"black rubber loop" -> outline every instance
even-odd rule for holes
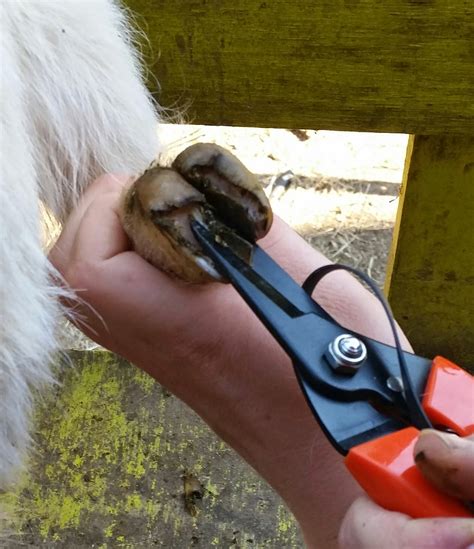
[[[364,273],[352,267],[339,264],[331,264],[319,268],[309,275],[302,286],[303,290],[311,297],[315,288],[322,278],[328,274],[337,270],[342,270],[347,271],[355,275],[366,283],[381,303],[387,316],[393,335],[398,358],[401,376],[404,388],[404,395],[411,421],[413,425],[419,429],[432,428],[431,423],[423,409],[412,383],[408,370],[403,350],[401,346],[392,311],[386,299],[380,290],[371,278]]]

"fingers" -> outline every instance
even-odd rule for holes
[[[108,174],[98,178],[88,188],[64,225],[61,235],[50,252],[49,258],[71,289],[76,292],[76,299],[63,299],[63,303],[71,310],[71,319],[84,333],[103,344],[107,343],[102,339],[107,332],[104,319],[96,310],[94,304],[88,302],[89,292],[83,292],[88,285],[80,277],[89,270],[93,275],[94,271],[90,266],[99,266],[101,261],[128,249],[129,243],[118,218],[117,209],[119,198],[129,178],[125,176]]]
[[[121,191],[117,192],[111,192],[98,196],[88,207],[83,214],[79,229],[76,234],[71,247],[70,255],[77,260],[85,259],[89,263],[99,263],[129,249],[130,245],[121,223],[118,210]]]
[[[429,547],[433,549],[448,547],[454,549],[467,547],[474,543],[474,519],[412,519],[403,514],[385,511],[367,498],[361,498],[354,503],[345,518],[339,536],[341,547],[348,549],[385,547],[390,548],[417,547]],[[428,479],[442,491],[458,498],[466,500],[474,500],[474,437],[464,438],[432,430],[424,430],[421,434],[415,446],[414,454],[417,465]]]
[[[454,435],[432,430],[424,430],[421,434],[415,446],[414,453],[416,464],[426,478],[442,491],[455,497],[465,500],[474,500],[474,437],[462,438]]]
[[[91,185],[80,204],[67,220],[61,235],[51,252],[50,259],[62,275],[70,288],[76,292],[77,299],[64,302],[71,309],[75,321],[80,329],[97,342],[114,350],[118,348],[113,338],[118,326],[128,324],[127,331],[135,337],[138,333],[142,339],[148,338],[145,328],[149,325],[160,325],[162,320],[164,327],[160,327],[162,333],[181,333],[173,328],[178,325],[182,328],[188,317],[193,318],[198,311],[202,317],[202,307],[199,302],[203,292],[177,282],[151,265],[135,253],[130,251],[130,244],[121,224],[118,212],[119,201],[126,179],[105,175]],[[180,313],[186,307],[187,315]],[[193,315],[193,303],[197,304]],[[152,339],[156,340],[155,330]]]
[[[123,188],[129,179],[128,176],[107,174],[100,177],[89,186],[78,205],[74,210],[69,217],[57,242],[50,252],[49,259],[58,270],[63,273],[65,266],[69,263],[73,246],[84,216],[90,207],[97,199],[106,197],[106,196],[117,201]],[[96,236],[100,234],[98,230]]]
[[[344,520],[339,535],[339,543],[342,549],[378,549],[382,547],[386,549],[419,548],[442,549],[465,549],[474,543],[474,521],[470,519],[412,519],[405,515],[384,510],[367,498],[358,498],[351,507]]]

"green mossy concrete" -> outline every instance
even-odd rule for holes
[[[102,351],[69,353],[74,368],[68,368],[62,379],[63,385],[45,399],[39,408],[36,426],[37,450],[31,464],[31,473],[24,478],[17,496],[4,495],[0,498],[16,515],[16,524],[11,527],[21,534],[12,535],[6,546],[10,549],[26,546],[46,548],[143,548],[158,547],[177,548],[218,546],[247,548],[303,547],[298,530],[290,514],[266,484],[224,444],[188,409],[149,377],[113,355]],[[198,513],[194,517],[185,509],[183,479],[185,473],[192,473],[203,486],[203,499],[197,502]]]

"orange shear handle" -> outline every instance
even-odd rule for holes
[[[440,517],[473,517],[461,502],[438,491],[426,480],[415,465],[413,451],[419,432],[416,428],[409,427],[352,448],[345,459],[346,465],[353,476],[372,499],[387,510],[397,511],[415,518]],[[431,370],[422,404],[433,425],[448,427],[461,436],[466,436],[474,433],[474,377],[454,364],[441,357],[436,357]]]

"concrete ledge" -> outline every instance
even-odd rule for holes
[[[303,547],[298,530],[290,514],[268,486],[203,424],[193,413],[149,377],[110,353],[98,351],[68,353],[72,366],[63,373],[63,385],[45,399],[40,408],[36,424],[37,451],[32,462],[31,476],[24,479],[18,499],[3,495],[17,515],[19,535],[13,536],[6,545],[10,549],[22,546],[72,548],[138,548],[161,547],[173,548],[202,547]],[[202,486],[203,498],[184,506],[183,474],[192,475]]]

